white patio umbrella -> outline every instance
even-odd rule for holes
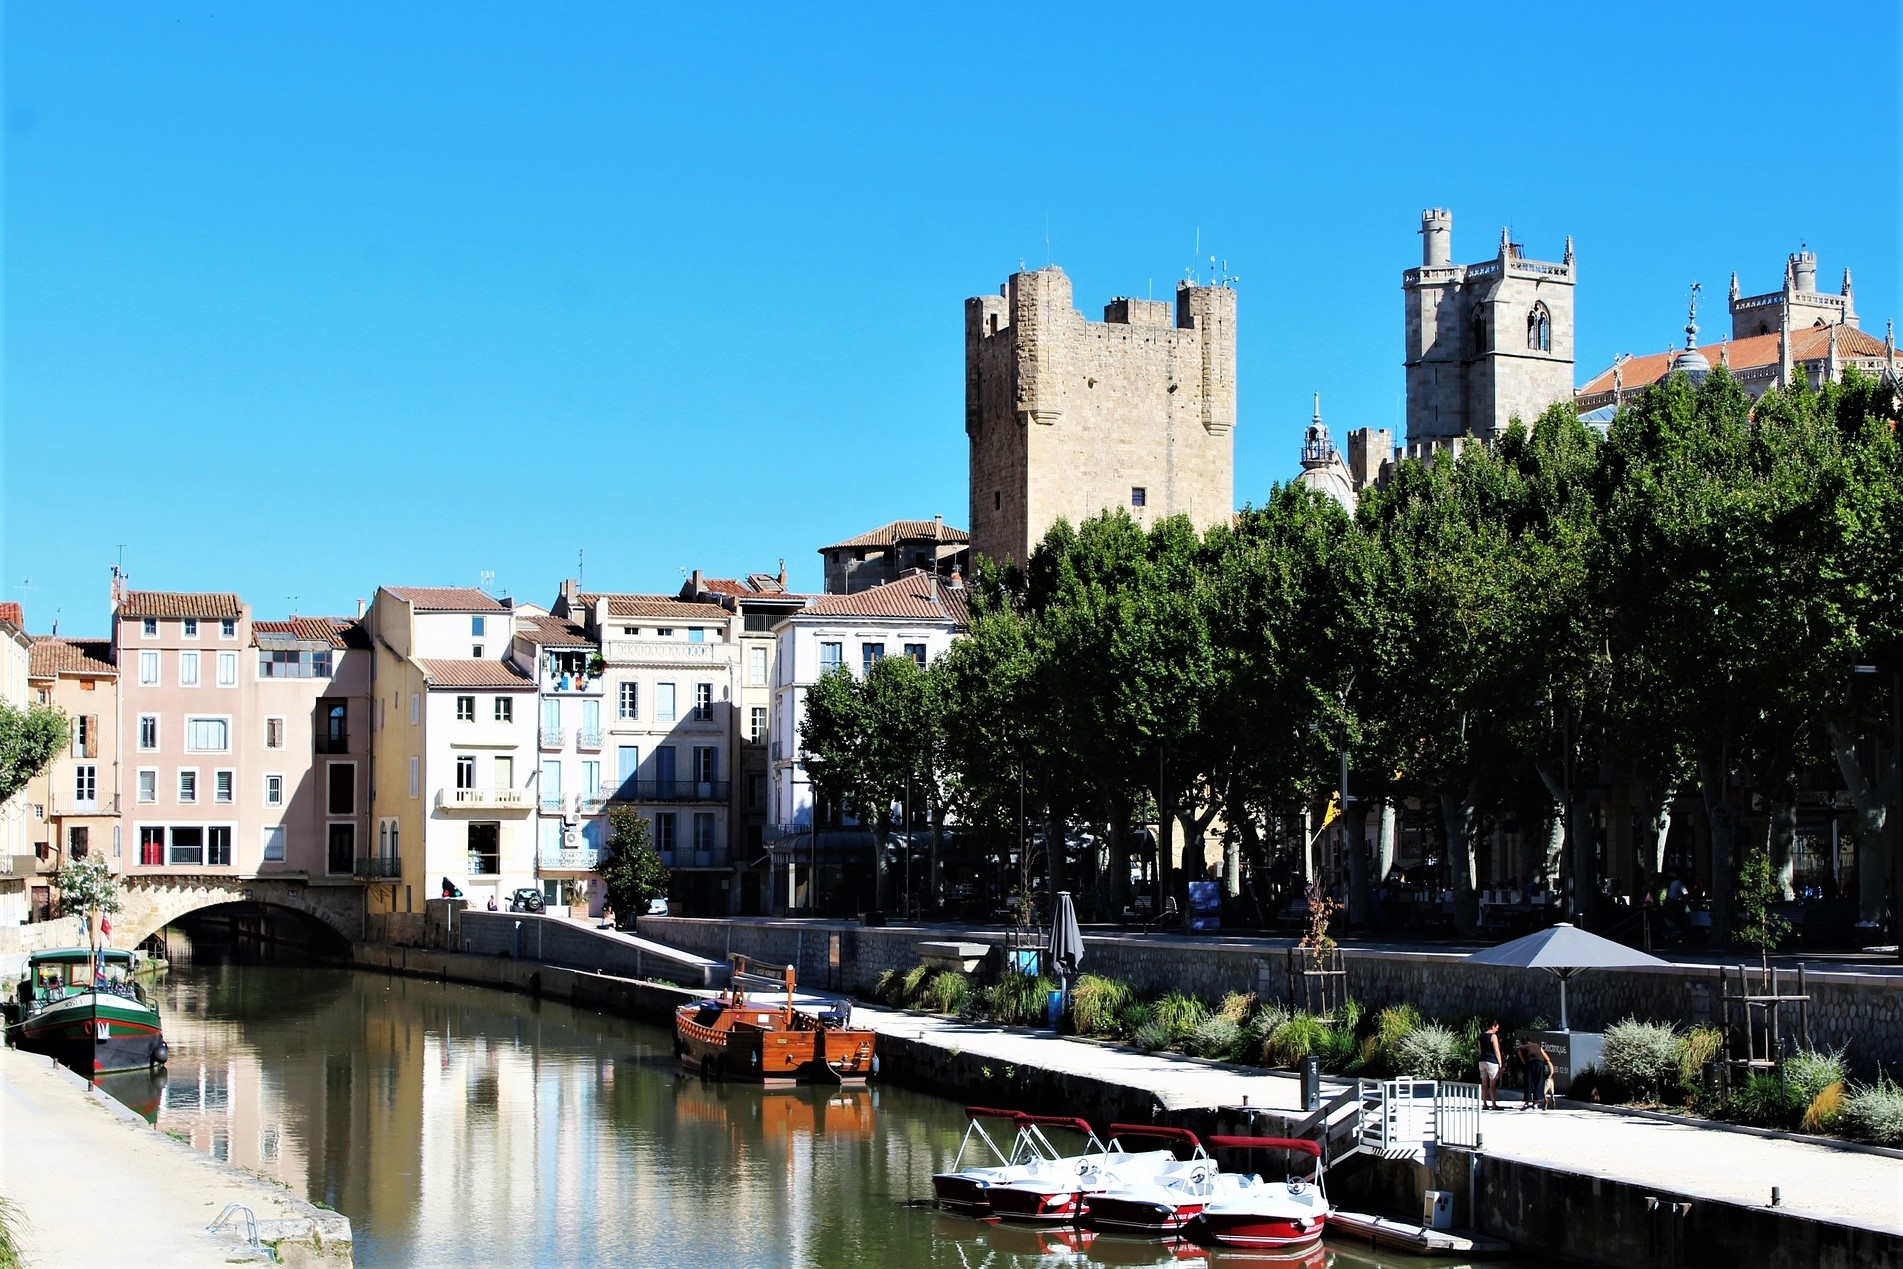
[[[1588,969],[1652,966],[1664,966],[1670,963],[1648,954],[1579,929],[1568,923],[1560,923],[1539,932],[1472,954],[1466,958],[1470,963],[1543,969],[1558,978],[1560,985],[1560,1031],[1568,1031],[1566,987],[1572,977]]]

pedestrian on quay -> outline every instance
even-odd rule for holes
[[[1481,1082],[1483,1109],[1500,1109],[1497,1098],[1504,1059],[1499,1040],[1500,1022],[1496,1019],[1489,1022],[1479,1039],[1478,1066]]]
[[[1524,1098],[1521,1110],[1532,1109],[1536,1104],[1545,1109],[1543,1102],[1546,1087],[1552,1071],[1552,1064],[1542,1044],[1532,1034],[1523,1036],[1517,1050],[1525,1071]]]

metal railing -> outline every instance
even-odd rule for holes
[[[523,790],[512,788],[489,788],[468,787],[464,788],[438,788],[436,802],[439,807],[450,809],[480,810],[493,809],[522,809],[528,806],[528,796]]]
[[[602,735],[599,728],[584,728],[577,729],[577,748],[584,750],[599,750],[602,745]]]
[[[1404,1078],[1392,1080],[1360,1080],[1357,1085],[1362,1105],[1361,1143],[1364,1148],[1383,1155],[1419,1153],[1432,1144],[1477,1148],[1480,1141],[1481,1108],[1480,1085],[1473,1083]]]
[[[637,779],[624,781],[609,795],[611,800],[625,802],[727,802],[731,795],[731,782],[726,780],[698,781],[683,779],[667,780]]]
[[[1474,1149],[1479,1147],[1482,1103],[1480,1084],[1442,1081],[1437,1086],[1434,1113],[1435,1138],[1440,1144]]]
[[[538,740],[540,748],[546,750],[561,750],[564,746],[566,731],[561,728],[539,727],[538,732]]]
[[[600,858],[600,849],[592,847],[563,847],[559,848],[542,848],[538,853],[538,865],[544,869],[583,871],[595,868]]]
[[[391,856],[357,856],[352,874],[359,879],[393,879],[401,876],[401,862],[399,857]]]
[[[539,798],[539,808],[542,813],[554,815],[562,813],[566,806],[566,801],[563,795],[559,793],[545,794]]]

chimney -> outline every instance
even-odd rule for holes
[[[560,590],[561,595],[571,610],[578,602],[580,582],[578,578],[567,578],[562,582]]]
[[[360,596],[356,601],[356,615],[358,619],[362,619],[366,612],[366,601]]]
[[[694,598],[698,598],[702,593],[703,589],[703,574],[701,569],[697,568],[693,570],[691,582]]]
[[[782,592],[785,591],[787,584],[787,576],[784,557],[779,558],[779,569],[777,581]]]
[[[962,590],[964,586],[961,572],[955,565],[952,570],[949,583],[952,590],[957,591]]]
[[[942,537],[943,518],[942,514],[935,514],[933,522],[933,539],[936,543]]]

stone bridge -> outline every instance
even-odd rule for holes
[[[202,875],[147,875],[121,878],[122,911],[114,921],[113,944],[130,948],[179,918],[203,909],[232,904],[261,904],[291,910],[312,918],[349,942],[364,938],[365,901],[362,884],[312,884],[300,879],[206,877]]]

